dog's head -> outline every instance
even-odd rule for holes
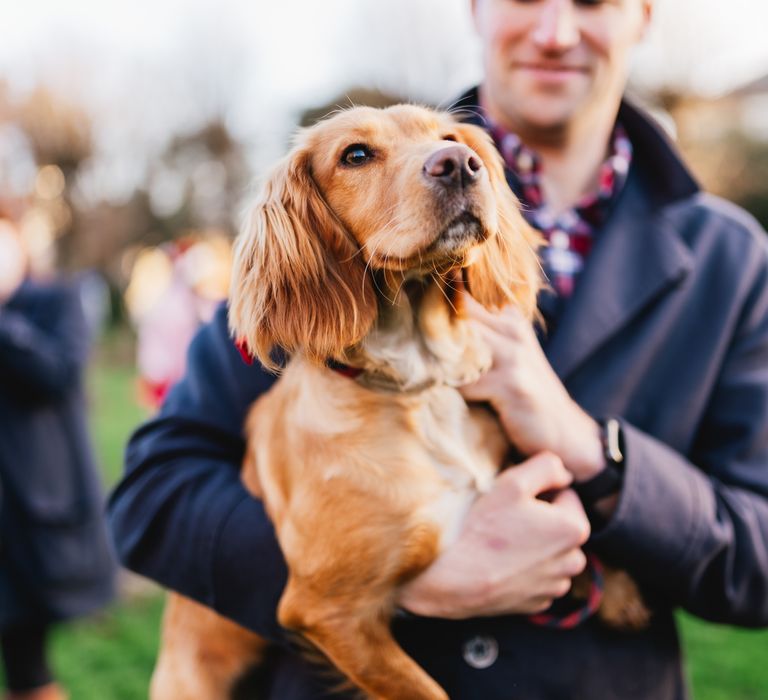
[[[336,357],[365,338],[377,318],[378,303],[374,280],[376,274],[405,277],[463,269],[469,292],[484,306],[495,309],[511,302],[533,317],[540,273],[535,250],[540,240],[520,215],[518,204],[505,181],[502,162],[487,134],[481,128],[456,122],[450,115],[418,107],[401,105],[382,110],[360,107],[339,113],[300,133],[294,148],[269,177],[236,244],[230,311],[232,329],[264,365],[271,366],[270,352],[276,345],[290,352],[299,350],[317,362]]]

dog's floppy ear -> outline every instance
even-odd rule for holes
[[[536,298],[543,281],[537,251],[543,241],[540,234],[531,227],[521,215],[519,203],[506,182],[503,162],[490,137],[482,128],[468,124],[458,124],[458,129],[464,142],[480,156],[488,172],[497,203],[498,223],[497,231],[485,243],[474,250],[472,260],[465,273],[470,293],[483,306],[490,309],[497,309],[508,304],[514,304],[527,318],[532,319],[536,313]]]
[[[289,352],[301,351],[314,361],[321,362],[340,355],[344,349],[360,341],[374,322],[377,309],[372,283],[366,276],[364,262],[350,237],[321,195],[311,173],[309,152],[297,147],[273,172],[256,202],[236,243],[234,266],[229,305],[230,326],[234,336],[244,342],[248,350],[267,368],[277,369],[269,354],[277,346]]]

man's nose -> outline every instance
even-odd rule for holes
[[[567,50],[578,44],[580,36],[574,0],[543,0],[532,36],[535,43],[541,50],[555,52]]]

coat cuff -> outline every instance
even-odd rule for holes
[[[615,512],[605,526],[594,531],[590,541],[590,548],[613,564],[625,568],[646,583],[671,594],[684,592],[693,560],[697,557],[698,545],[715,513],[715,500],[711,485],[705,475],[676,452],[654,438],[622,421],[625,456],[624,483]]]
[[[211,560],[212,568],[212,607],[221,614],[273,641],[282,641],[285,632],[278,623],[276,617],[277,607],[287,580],[287,568],[272,526],[260,501],[246,495],[235,506],[222,524],[213,543]]]

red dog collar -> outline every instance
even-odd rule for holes
[[[528,616],[528,620],[532,623],[541,626],[565,630],[574,628],[588,619],[596,613],[602,601],[604,593],[604,583],[603,566],[597,557],[592,554],[587,554],[587,569],[591,579],[589,595],[585,603],[574,611],[562,616],[549,613],[544,613]]]
[[[342,375],[351,379],[355,379],[363,373],[363,369],[350,366],[336,361],[332,359],[328,359],[325,364],[330,369]],[[254,358],[249,351],[245,338],[239,338],[235,340],[235,346],[245,364],[251,366],[254,362]]]
[[[249,366],[254,363],[254,357],[250,353],[248,348],[246,338],[237,338],[235,341],[235,346],[239,352],[244,363]]]

